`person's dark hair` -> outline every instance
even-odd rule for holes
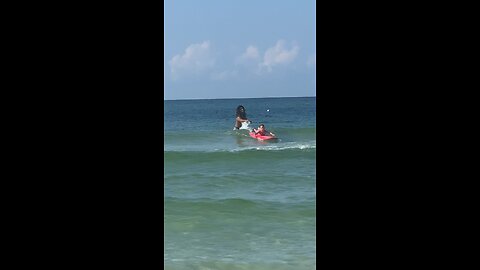
[[[241,105],[239,105],[236,110],[236,116],[241,118],[243,119],[247,119],[246,112],[245,113],[245,108]]]
[[[265,127],[265,125],[263,123],[258,126],[260,127]]]

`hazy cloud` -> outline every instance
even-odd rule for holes
[[[265,68],[270,72],[274,66],[280,65],[284,65],[292,62],[296,57],[300,48],[296,45],[293,45],[291,49],[287,49],[285,45],[285,40],[278,40],[275,46],[267,49],[264,55],[263,62],[259,64],[261,68]]]
[[[187,47],[183,55],[175,55],[169,62],[173,79],[177,79],[183,74],[195,74],[211,68],[215,65],[215,59],[211,55],[211,49],[209,41],[204,41],[203,43],[193,44]]]
[[[237,58],[236,62],[237,64],[242,63],[246,63],[246,62],[259,59],[259,52],[257,48],[253,46],[248,46],[246,50],[242,55]]]
[[[221,80],[225,80],[235,78],[238,76],[238,72],[235,70],[231,71],[216,72],[212,73],[210,77],[213,80],[217,80],[217,81]]]

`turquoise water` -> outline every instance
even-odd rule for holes
[[[254,99],[190,100],[164,101],[165,108],[164,117],[165,130],[164,141],[164,265],[166,269],[316,269],[316,133],[315,98],[264,98]],[[247,130],[233,131],[235,110],[238,105],[245,106],[248,118],[253,121],[252,127],[264,122],[267,129],[275,133],[281,139],[273,142],[261,142],[249,137]]]

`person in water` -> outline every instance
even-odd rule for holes
[[[246,115],[245,108],[241,105],[239,105],[236,110],[236,121],[234,129],[239,130],[242,125],[243,122],[246,122],[247,124],[251,122],[247,117]]]
[[[276,136],[275,134],[271,132],[266,130],[264,124],[260,124],[258,128],[259,129],[254,129],[255,134],[258,134],[262,136],[268,135],[272,136]]]

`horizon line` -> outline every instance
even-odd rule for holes
[[[189,98],[171,99],[164,99],[164,101],[169,101],[188,100],[213,100],[232,99],[253,99],[272,98],[308,98],[315,97],[316,99],[316,96],[283,96],[281,97],[238,97],[220,98]]]

